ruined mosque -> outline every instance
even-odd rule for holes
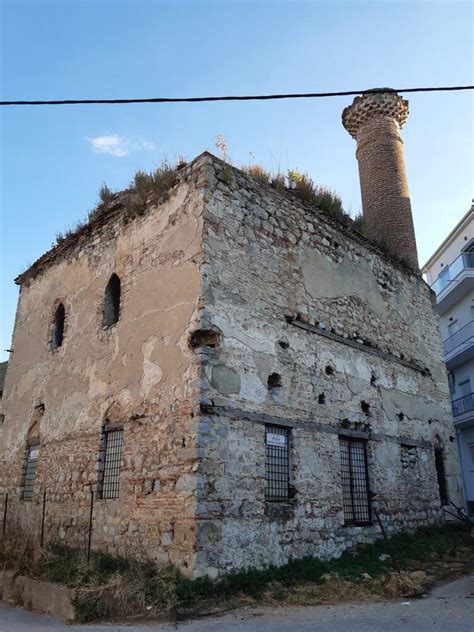
[[[285,564],[289,559],[310,555],[325,558],[381,537],[380,522],[389,533],[442,522],[444,504],[460,501],[459,473],[453,440],[451,405],[433,292],[420,276],[400,129],[408,116],[408,102],[390,89],[378,89],[356,97],[341,115],[344,127],[356,141],[365,232],[283,190],[273,188],[206,152],[178,169],[167,193],[159,198],[135,191],[110,194],[85,223],[55,246],[16,279],[20,292],[2,403],[0,431],[0,499],[5,531],[15,530],[45,541],[82,547],[90,536],[92,548],[117,553],[145,553],[161,563],[173,563],[189,576],[215,575],[235,569]]]

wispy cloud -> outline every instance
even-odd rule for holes
[[[152,151],[156,150],[156,146],[151,142],[144,140],[131,139],[114,134],[108,135],[93,137],[88,137],[87,139],[95,153],[101,153],[110,155],[116,157],[123,157],[134,151]]]

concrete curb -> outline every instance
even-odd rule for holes
[[[0,599],[12,604],[19,605],[27,609],[50,615],[65,622],[73,622],[75,618],[75,609],[73,604],[74,596],[74,590],[49,582],[34,579],[19,575],[12,571],[0,571]]]

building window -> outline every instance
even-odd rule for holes
[[[101,499],[110,499],[117,498],[119,494],[119,485],[123,444],[123,429],[115,429],[113,430],[107,430],[103,432],[100,460],[99,493]]]
[[[289,497],[289,429],[284,427],[279,426],[265,425],[265,466],[266,478],[265,497],[266,501],[288,501]]]
[[[52,332],[51,343],[51,348],[56,349],[62,346],[63,342],[64,335],[65,321],[65,309],[63,304],[61,303],[57,308],[55,313]]]
[[[445,473],[444,460],[443,452],[442,448],[435,448],[434,451],[438,485],[440,498],[442,505],[447,505],[449,503]]]
[[[35,480],[36,480],[37,464],[39,452],[39,444],[35,443],[28,446],[26,452],[23,464],[20,498],[20,499],[26,501],[32,500],[33,496]]]
[[[120,315],[121,284],[120,279],[116,274],[112,274],[107,284],[105,291],[103,309],[103,327],[107,328],[112,326],[118,322]]]
[[[340,448],[342,483],[344,519],[346,525],[367,525],[371,524],[371,517],[369,495],[369,488],[367,458],[367,445],[365,440],[345,437],[339,437]]]

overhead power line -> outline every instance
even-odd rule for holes
[[[353,96],[368,93],[381,93],[386,92],[409,93],[474,90],[474,86],[468,85],[463,86],[426,87],[393,89],[385,88],[366,90],[357,90],[333,92],[299,93],[256,95],[242,95],[195,97],[169,97],[117,99],[78,99],[56,100],[32,100],[0,101],[0,106],[52,105],[76,105],[99,104],[126,104],[149,103],[189,103],[223,101],[247,101],[316,98],[322,98],[344,96]]]

